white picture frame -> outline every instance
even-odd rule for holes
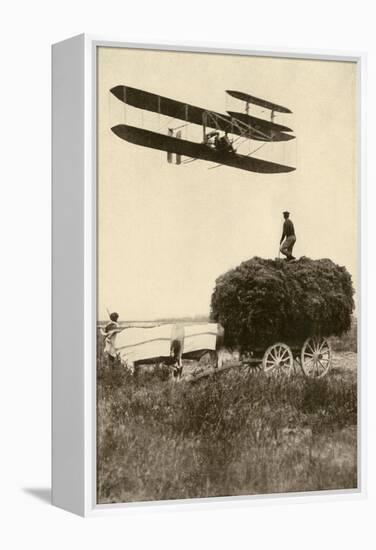
[[[53,218],[52,293],[53,297],[52,362],[52,501],[54,505],[82,516],[115,513],[160,506],[175,508],[238,506],[265,505],[271,501],[279,503],[335,499],[358,499],[366,496],[366,449],[364,421],[366,408],[365,310],[366,281],[365,276],[365,179],[365,54],[321,51],[267,50],[247,45],[242,48],[221,44],[164,44],[130,43],[90,36],[81,34],[52,46],[52,214]],[[96,201],[96,51],[100,46],[159,50],[234,54],[353,62],[357,64],[358,114],[358,217],[359,221],[358,238],[358,327],[358,374],[358,489],[309,493],[297,493],[155,502],[97,505],[96,500]],[[66,345],[68,330],[70,345]]]

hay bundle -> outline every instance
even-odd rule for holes
[[[351,328],[351,316],[354,306],[353,296],[354,292],[351,277],[347,270],[328,259],[314,260],[302,257],[298,262],[288,263],[281,260],[267,260],[254,257],[219,277],[212,295],[211,304],[211,318],[225,327],[225,345],[232,347],[239,347],[244,350],[261,349],[278,341],[300,344],[309,336],[316,335],[328,336],[333,335],[339,336]]]

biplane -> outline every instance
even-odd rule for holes
[[[181,131],[175,135],[173,130],[169,128],[167,136],[157,132],[125,124],[116,125],[110,129],[119,137],[131,143],[142,146],[167,152],[168,159],[171,163],[171,156],[175,154],[179,165],[182,156],[212,162],[217,164],[259,173],[281,173],[294,171],[293,167],[261,159],[236,152],[233,146],[234,141],[240,138],[266,143],[282,142],[294,139],[291,128],[275,122],[275,113],[291,113],[290,109],[244,93],[231,90],[226,91],[230,96],[245,102],[245,112],[228,111],[224,114],[212,111],[125,85],[117,85],[110,90],[113,95],[127,105],[183,121],[187,124],[194,124],[202,127],[202,142],[189,141],[181,138]],[[259,118],[249,113],[251,104],[272,111],[270,120]],[[228,135],[237,137],[231,141]]]

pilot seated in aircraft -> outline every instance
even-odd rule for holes
[[[211,148],[216,148],[216,142],[219,136],[219,132],[215,130],[206,134],[204,140],[204,144],[210,147]]]
[[[229,138],[227,133],[226,131],[224,135],[220,137],[218,136],[215,143],[216,149],[221,152],[224,152],[235,153],[232,143]]]
[[[205,135],[204,141],[203,143],[209,147],[217,151],[222,153],[227,152],[234,153],[236,152],[232,145],[232,143],[228,137],[227,131],[222,137],[217,130],[213,130]]]

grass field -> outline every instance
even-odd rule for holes
[[[99,348],[97,393],[98,439],[97,459],[98,469],[97,499],[99,503],[140,501],[202,497],[353,488],[357,486],[357,412],[356,353],[352,351],[335,352],[332,370],[325,379],[307,380],[298,372],[290,379],[267,376],[261,372],[248,374],[242,369],[231,369],[215,377],[200,380],[194,384],[168,382],[168,371],[162,368],[133,377],[120,367],[107,368]]]

